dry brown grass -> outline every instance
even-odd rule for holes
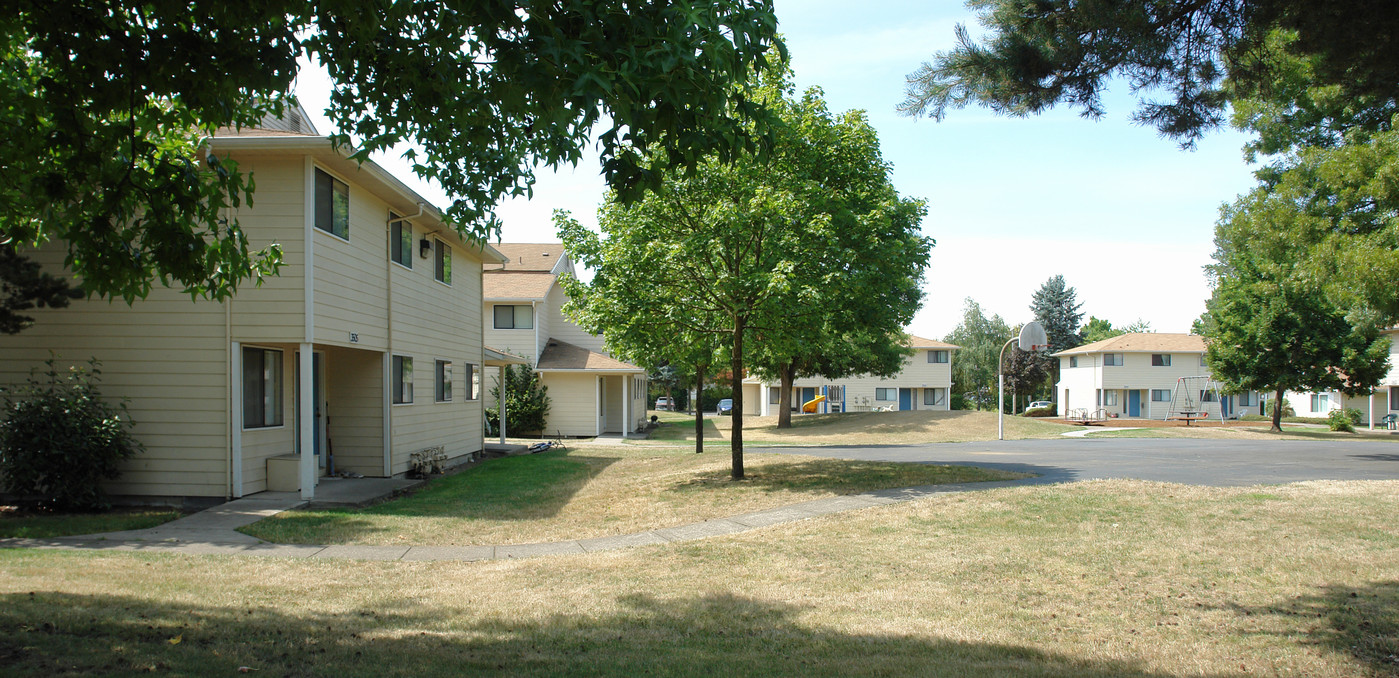
[[[149,670],[174,675],[230,675],[241,665],[277,676],[632,675],[1272,676],[1344,677],[1393,674],[1399,647],[1399,536],[1393,520],[1399,482],[1328,482],[1253,488],[1200,488],[1133,481],[1102,481],[1050,487],[1027,487],[938,497],[702,541],[587,555],[482,563],[338,562],[39,551],[0,551],[0,663],[10,675],[126,675]]]
[[[777,416],[744,417],[744,441],[748,443],[804,446],[811,445],[848,445],[911,444],[942,442],[963,442],[995,440],[997,436],[996,414],[992,412],[970,411],[895,411],[891,412],[858,412],[834,414],[793,415],[793,429],[776,429]],[[1006,439],[1052,438],[1077,427],[1030,418],[1006,415],[1004,422]],[[693,417],[669,415],[662,418],[663,429],[654,438],[674,444],[678,441],[695,441]],[[729,441],[733,421],[728,417],[706,417],[706,440]]]
[[[246,533],[280,543],[339,544],[486,545],[546,542],[620,535],[693,523],[827,497],[895,487],[1015,479],[1025,475],[963,466],[854,461],[792,455],[745,455],[745,480],[731,481],[731,456],[720,451],[703,454],[671,449],[577,447],[573,450],[492,460],[456,475],[437,479],[417,494],[361,510],[288,511],[243,529]]]

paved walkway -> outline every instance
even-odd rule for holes
[[[488,546],[381,546],[272,544],[239,532],[235,529],[280,512],[297,508],[304,504],[295,493],[265,493],[243,498],[146,530],[46,539],[0,539],[0,548],[33,548],[155,552],[207,555],[245,555],[290,558],[434,561],[474,561],[607,551],[643,545],[686,541],[730,534],[847,511],[904,502],[932,495],[1042,482],[1038,477],[1014,481],[936,485],[884,490],[816,500],[719,519],[625,535],[546,543]]]

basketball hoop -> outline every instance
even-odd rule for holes
[[[1036,351],[1046,349],[1048,346],[1046,333],[1041,324],[1035,321],[1030,321],[1023,326],[1019,334],[1018,343],[1020,350],[1028,352]]]
[[[1029,321],[1021,329],[1018,339],[1018,346],[1022,351],[1031,352],[1047,349],[1047,336],[1041,324],[1036,321]],[[1003,356],[1005,349],[1017,339],[1010,339],[1003,346],[998,357],[998,440],[1003,440],[1004,391]]]

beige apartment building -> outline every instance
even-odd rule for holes
[[[247,281],[227,302],[195,301],[176,290],[159,287],[132,305],[101,300],[76,301],[69,309],[36,311],[36,325],[17,335],[0,337],[0,383],[19,383],[53,351],[65,365],[100,359],[103,395],[128,399],[135,433],[146,451],[125,464],[121,478],[108,487],[113,494],[175,499],[239,497],[269,489],[298,490],[304,498],[313,498],[317,479],[335,471],[387,477],[406,473],[413,453],[437,449],[453,462],[483,448],[482,367],[486,361],[481,328],[483,266],[505,261],[493,248],[463,241],[435,208],[378,165],[349,161],[297,111],[257,127],[215,135],[212,152],[233,158],[256,182],[255,202],[234,212],[255,250],[278,243],[285,254],[280,274],[257,285]],[[37,253],[46,268],[62,270],[62,244]]]

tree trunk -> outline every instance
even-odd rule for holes
[[[1270,432],[1281,433],[1281,422],[1283,405],[1284,390],[1280,385],[1277,390],[1275,399]]]
[[[792,427],[791,418],[792,402],[793,398],[792,387],[795,370],[791,368],[793,363],[789,362],[779,366],[780,386],[778,429],[788,429]]]
[[[696,446],[695,453],[703,453],[703,418],[702,395],[704,373],[706,365],[696,365],[695,392],[695,399],[692,404],[695,410]]]
[[[731,444],[732,467],[731,478],[735,480],[744,480],[742,431],[743,413],[743,395],[742,390],[743,368],[743,345],[744,321],[736,317],[734,321],[731,367],[731,378],[733,407],[732,411]]]

